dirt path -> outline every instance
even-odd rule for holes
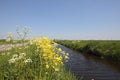
[[[20,44],[21,43],[17,44],[6,44],[0,45],[0,51],[10,50],[11,49],[17,47],[23,46],[23,44]],[[30,43],[25,43],[24,45],[26,45]]]

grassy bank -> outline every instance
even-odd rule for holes
[[[30,44],[29,45],[17,48],[14,48],[8,51],[4,51],[0,52],[0,79],[3,80],[76,80],[75,76],[69,72],[65,70],[64,65],[65,61],[67,61],[69,55],[67,53],[63,54],[59,53],[61,52],[61,49],[56,47],[51,40],[48,39],[44,37],[43,38],[39,38],[30,40]]]
[[[16,40],[6,41],[5,39],[1,39],[0,41],[0,45],[7,44],[15,44],[22,43],[22,40]],[[25,42],[29,41],[27,40],[23,41]]]
[[[100,57],[108,59],[113,61],[118,62],[120,61],[120,41],[118,40],[57,40],[56,42],[70,48],[74,50],[81,51],[79,52],[93,54]]]

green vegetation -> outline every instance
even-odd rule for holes
[[[30,44],[27,45],[22,47],[16,48],[14,48],[8,51],[4,51],[0,52],[0,79],[3,80],[76,80],[76,77],[74,76],[70,72],[66,71],[64,67],[64,63],[62,62],[62,57],[64,57],[63,59],[67,59],[68,58],[68,54],[66,54],[60,55],[61,50],[59,47],[58,49],[52,44],[50,43],[54,43],[52,41],[46,38],[39,38],[35,40],[34,39],[30,40]],[[56,51],[58,52],[55,52]]]
[[[1,39],[0,41],[0,45],[5,44],[16,44],[21,43],[21,40],[17,40],[7,41],[5,39]],[[28,40],[23,41],[26,42],[28,42]]]
[[[79,52],[93,54],[97,56],[101,56],[100,57],[108,59],[113,61],[118,62],[120,61],[120,41],[118,40],[57,40],[56,42],[70,48],[74,50],[81,51]]]
[[[16,30],[18,35],[18,40],[14,40],[13,38],[13,34],[11,32],[7,35],[6,39],[0,40],[0,44],[15,44],[19,43],[23,45],[20,47],[12,47],[11,49],[7,50],[0,51],[0,79],[3,80],[77,80],[75,76],[71,73],[70,72],[65,70],[64,64],[69,58],[69,54],[67,53],[61,54],[62,49],[61,48],[57,48],[53,41],[45,37],[39,38],[33,38],[29,40],[27,39],[29,31],[30,31],[29,28],[24,28],[22,32],[20,30],[18,26]],[[24,44],[27,42],[27,45]]]

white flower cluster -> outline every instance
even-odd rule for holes
[[[33,61],[29,58],[24,61],[25,63],[29,63]]]
[[[13,35],[12,32],[10,32],[7,34],[6,41],[8,42],[12,40],[13,39]]]
[[[17,59],[18,61],[18,55],[16,54],[15,53],[9,61],[9,63],[14,63]]]
[[[25,59],[26,53],[21,53],[18,55],[19,54],[14,54],[11,59],[10,59],[7,61],[11,64],[12,63],[14,63],[19,60],[21,59],[25,60],[22,62],[26,63],[31,62],[33,61],[30,59],[31,58]]]

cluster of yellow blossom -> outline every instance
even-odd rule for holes
[[[37,48],[38,51],[39,49],[40,53],[39,55],[41,59],[39,59],[45,61],[42,63],[42,67],[43,65],[46,69],[46,73],[47,71],[47,70],[51,69],[55,71],[59,71],[61,66],[63,65],[62,56],[63,55],[58,54],[63,50],[60,48],[56,48],[56,45],[52,45],[54,44],[53,41],[48,39],[49,38],[44,37],[40,38],[36,38],[35,40],[31,40],[30,44],[31,43],[35,42],[35,44]],[[68,59],[68,53],[67,56],[64,57]]]

